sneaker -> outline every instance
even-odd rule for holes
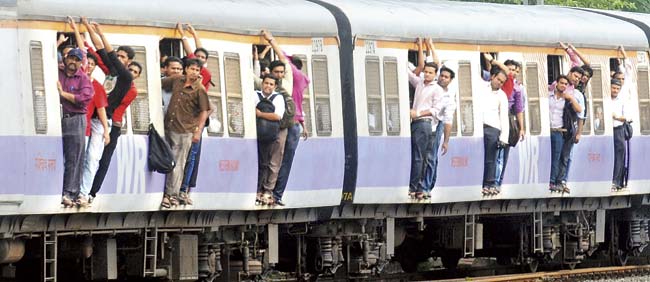
[[[68,197],[66,196],[62,196],[61,203],[65,209],[66,208],[72,207],[74,206],[74,202]]]
[[[92,201],[93,203],[95,197],[91,195],[89,195],[88,198],[88,204],[92,204]]]
[[[285,206],[285,202],[284,204],[281,199],[276,199],[275,202],[275,204],[281,206]]]
[[[556,192],[557,190],[557,186],[553,183],[549,183],[549,188],[550,192]]]
[[[568,187],[566,182],[562,182],[560,185],[560,189],[557,190],[560,192],[569,194],[570,192],[570,188]]]
[[[88,207],[89,203],[86,197],[82,195],[81,195],[77,198],[76,203],[79,208],[84,208]]]

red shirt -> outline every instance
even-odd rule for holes
[[[131,87],[125,96],[122,100],[118,107],[114,110],[112,118],[113,123],[118,122],[122,123],[124,113],[126,109],[136,97],[137,95],[137,90],[134,83],[133,84],[132,82]]]
[[[514,88],[514,78],[513,74],[509,74],[508,73],[506,82],[503,85],[501,89],[504,91],[508,99],[512,96]]]
[[[211,85],[211,74],[209,70],[205,67],[202,67],[200,73],[200,74],[202,77],[202,83],[205,88],[206,92],[208,92],[209,88]],[[187,57],[191,59],[197,57],[193,54],[189,54]]]
[[[105,91],[103,85],[98,82],[99,81],[92,79],[92,85],[94,90],[94,94],[92,99],[90,103],[88,103],[86,114],[87,118],[86,137],[91,135],[91,126],[90,121],[95,112],[97,108],[104,108],[108,105],[106,92]]]

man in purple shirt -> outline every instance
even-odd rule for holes
[[[287,137],[285,143],[285,147],[281,166],[273,193],[275,204],[283,206],[282,197],[287,184],[293,160],[302,130],[302,135],[306,140],[308,133],[304,124],[303,105],[302,106],[304,92],[310,82],[309,78],[302,72],[303,63],[300,59],[293,56],[284,55],[291,61],[288,65],[292,68],[293,82],[292,98],[296,107],[294,118],[295,124],[287,129]]]
[[[64,69],[59,69],[59,81],[56,83],[62,106],[62,119],[61,123],[63,144],[64,166],[64,170],[62,196],[61,204],[65,207],[70,207],[74,206],[79,194],[82,176],[85,147],[86,113],[86,108],[94,93],[91,82],[87,75],[81,69],[81,65],[83,58],[83,52],[76,48],[68,52],[64,60]]]
[[[515,115],[519,129],[519,136],[520,140],[523,140],[525,136],[524,119],[524,110],[523,87],[516,79],[521,70],[521,65],[519,62],[512,60],[507,60],[503,63],[513,77],[514,85],[512,95],[508,95],[508,104],[509,114]],[[499,189],[503,181],[504,174],[509,156],[510,146],[506,146],[499,149],[497,153],[496,168],[497,166],[495,179],[498,190]]]

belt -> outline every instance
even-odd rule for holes
[[[83,113],[77,113],[71,112],[69,113],[63,113],[63,118],[68,118],[73,117],[75,116],[85,114]]]
[[[422,122],[430,122],[433,120],[426,118],[421,118],[419,119],[414,120],[410,123],[413,124],[414,124]]]
[[[551,132],[566,132],[567,130],[563,128],[551,128]]]

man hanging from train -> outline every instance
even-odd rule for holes
[[[585,118],[585,102],[584,95],[576,88],[580,82],[584,74],[584,70],[580,67],[576,66],[577,67],[572,67],[567,76],[569,84],[564,92],[568,95],[571,94],[579,107],[564,107],[563,118],[563,127],[567,131],[563,133],[564,135],[565,141],[564,141],[560,158],[561,162],[558,172],[561,179],[559,183],[555,183],[554,191],[566,193],[570,193],[570,189],[567,184],[568,175],[571,165],[571,157],[573,146],[580,141],[581,133]]]
[[[138,63],[133,61],[135,54],[134,50],[128,46],[120,46],[116,51],[106,38],[99,24],[93,22],[91,25],[85,17],[82,17],[82,22],[87,29],[97,53],[104,65],[101,69],[105,71],[106,77],[104,83],[104,87],[107,93],[108,99],[108,105],[106,108],[106,114],[109,119],[109,123],[111,127],[110,136],[110,143],[104,147],[101,159],[97,171],[93,180],[88,200],[92,202],[101,187],[108,170],[115,149],[117,145],[117,141],[121,133],[124,112],[137,95],[137,90],[134,83],[134,79],[138,78],[142,70],[142,66]]]
[[[407,70],[409,82],[415,89],[413,101],[413,105],[410,111],[411,125],[411,168],[409,188],[409,197],[417,199],[424,199],[424,177],[429,154],[431,150],[432,142],[432,120],[439,115],[443,106],[445,90],[439,84],[435,82],[436,70],[436,66],[432,63],[425,63],[425,57],[422,51],[422,38],[417,38],[418,56],[418,65],[414,71]],[[417,75],[422,71],[424,75],[423,78]]]
[[[570,79],[564,75],[560,75],[556,80],[554,90],[549,92],[549,106],[551,149],[551,166],[549,184],[549,190],[552,192],[562,192],[565,185],[564,176],[567,172],[568,161],[570,154],[564,151],[565,143],[568,146],[573,144],[573,137],[575,128],[572,124],[568,124],[564,121],[573,122],[577,118],[569,119],[568,116],[565,120],[565,115],[574,115],[583,110],[575,97],[575,92],[567,92]]]
[[[173,56],[167,56],[164,62],[163,61],[162,75],[161,79],[178,75],[182,75],[183,69],[183,63],[181,59],[177,57]],[[172,93],[161,88],[161,93],[163,101],[163,114],[166,113]]]
[[[205,87],[206,93],[213,84],[212,79],[212,75],[207,67],[209,55],[208,51],[203,46],[197,31],[193,27],[191,24],[186,24],[184,29],[182,23],[177,23],[176,27],[181,37],[183,48],[187,56],[184,60],[188,58],[198,58],[203,64],[200,71],[201,79],[201,84]],[[192,205],[193,203],[189,195],[190,191],[195,188],[198,174],[198,169],[200,161],[202,138],[199,138],[198,142],[194,142],[191,147],[185,162],[185,169],[179,198],[180,204]],[[185,35],[185,30],[191,34],[194,40],[196,49],[193,52]],[[209,115],[213,112],[210,110],[205,121],[205,127],[209,127]]]
[[[494,195],[501,193],[496,184],[496,160],[498,149],[508,146],[509,125],[508,116],[508,99],[502,88],[508,77],[506,73],[503,69],[495,69],[491,76],[488,84],[478,95],[482,113],[483,125],[484,157],[484,166],[482,188],[482,192],[483,196]]]
[[[301,59],[297,57],[284,54],[288,60],[288,64],[284,64],[286,69],[288,65],[291,69],[293,82],[292,99],[295,105],[295,114],[293,120],[294,124],[287,127],[287,134],[282,162],[275,187],[273,191],[274,200],[276,205],[284,206],[282,199],[289,177],[296,149],[301,136],[306,140],[309,134],[305,125],[304,115],[302,101],[303,103],[303,94],[310,82],[309,78],[302,72],[303,64]]]
[[[61,204],[65,207],[70,207],[74,206],[79,194],[82,176],[85,153],[86,108],[93,95],[93,89],[90,81],[87,75],[81,69],[81,64],[83,57],[82,51],[76,48],[69,51],[67,55],[64,59],[65,66],[63,70],[59,69],[57,88],[60,98],[62,109],[62,118],[61,122],[64,160],[64,167],[63,184]]]
[[[92,77],[92,74],[96,68],[98,60],[96,56],[92,53],[87,54],[88,65],[86,72],[92,83],[94,93],[92,101],[88,104],[87,111],[87,124],[86,134],[87,138],[86,147],[86,152],[83,175],[78,203],[80,207],[88,206],[88,198],[92,185],[93,180],[97,171],[104,147],[110,143],[108,120],[106,113],[106,106],[108,105],[106,93],[102,84]]]
[[[186,160],[192,144],[196,144],[201,137],[205,123],[206,118],[208,117],[210,108],[207,94],[204,87],[201,83],[201,79],[200,72],[202,64],[200,60],[195,58],[191,59],[187,59],[185,65],[185,75],[178,75],[166,78],[161,81],[162,88],[173,93],[165,117],[165,137],[172,150],[176,165],[172,171],[166,175],[165,188],[164,194],[161,204],[161,208],[168,208],[179,204],[179,194],[182,183]]]
[[[283,99],[285,105],[283,115],[280,115],[280,128],[278,137],[269,148],[271,152],[268,172],[263,179],[257,179],[261,182],[258,186],[257,201],[261,203],[285,205],[281,200],[284,187],[276,195],[274,191],[279,180],[279,176],[282,166],[289,128],[292,128],[292,133],[296,133],[294,129],[297,105],[292,96],[294,84],[294,71],[288,58],[270,32],[266,30],[262,30],[261,35],[272,47],[279,59],[270,63],[269,67],[272,76],[278,79],[275,90]],[[289,173],[290,167],[286,167],[285,171],[287,179]],[[302,101],[302,95],[300,95],[300,104]],[[286,186],[286,182],[280,184]]]
[[[575,88],[582,93],[582,100],[584,105],[588,104],[586,93],[588,83],[593,75],[593,70],[590,66],[589,60],[578,50],[571,44],[566,44],[560,41],[559,45],[563,48],[570,58],[572,68],[576,67],[580,67],[583,71],[582,77],[578,83],[574,84],[570,82],[567,90],[570,94]],[[578,120],[578,128],[579,128],[574,141],[574,146],[579,143],[587,115],[587,107],[583,107],[583,112],[578,116],[582,116]],[[569,155],[569,158],[567,162],[567,171],[564,175],[563,181],[567,183],[567,178],[569,173],[572,161],[572,155]],[[553,91],[556,82],[549,86],[549,91]]]
[[[256,204],[274,205],[273,192],[282,161],[283,152],[281,152],[281,147],[284,146],[284,140],[280,141],[280,123],[285,113],[285,103],[281,94],[277,92],[277,84],[279,80],[271,74],[263,76],[261,90],[256,90],[256,103],[258,158],[258,184]],[[284,133],[286,137],[286,128]]]
[[[629,150],[624,142],[630,138],[625,135],[630,133],[625,131],[631,128],[628,122],[630,122],[630,110],[627,105],[626,100],[619,95],[623,84],[619,79],[611,79],[611,92],[613,128],[614,154],[614,161],[612,187],[612,191],[617,191],[625,188],[626,184],[624,180],[625,176],[626,149]]]
[[[440,70],[437,81],[437,84],[442,88],[443,96],[442,108],[438,115],[433,117],[432,128],[434,129],[432,139],[432,147],[428,152],[427,162],[423,179],[423,185],[425,194],[424,197],[429,199],[431,190],[435,187],[437,176],[438,150],[441,149],[441,155],[445,155],[448,150],[449,143],[456,107],[456,93],[450,92],[448,87],[455,77],[455,72],[451,69],[443,65]],[[440,142],[444,132],[444,139],[441,145]]]

